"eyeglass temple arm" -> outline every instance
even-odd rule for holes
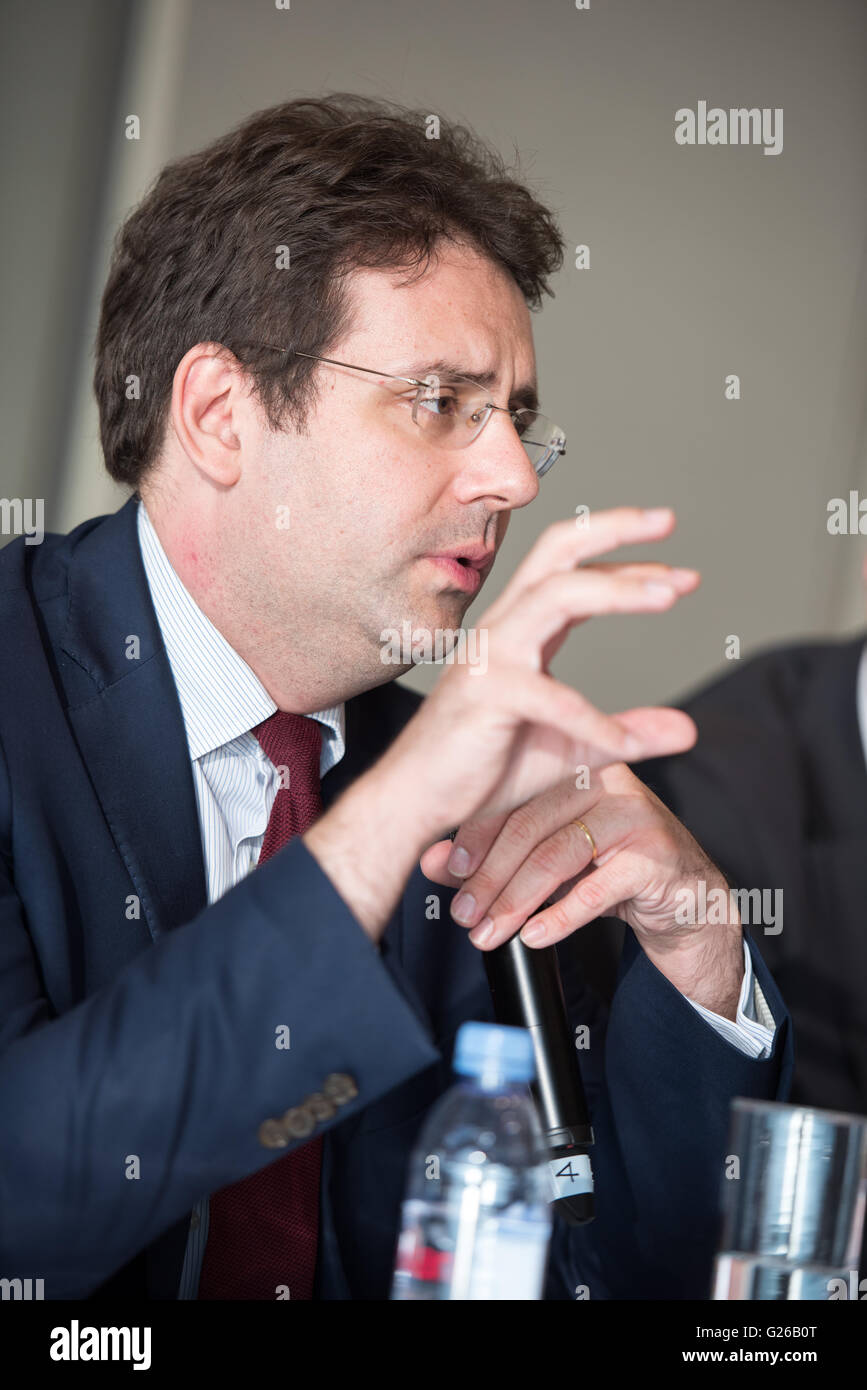
[[[366,372],[372,374],[406,382],[419,387],[427,387],[430,383],[416,379],[382,372],[377,369],[371,369],[325,357],[306,353],[300,350],[289,348],[283,348],[270,344],[261,344],[261,346],[280,352],[303,356],[311,360],[315,360]]]

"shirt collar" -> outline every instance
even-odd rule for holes
[[[253,671],[197,605],[168,560],[143,502],[139,501],[137,521],[139,543],[148,584],[178,694],[192,761],[244,734],[275,712],[277,706]],[[337,762],[345,751],[345,703],[310,714],[323,725],[323,762],[327,745],[329,766]]]

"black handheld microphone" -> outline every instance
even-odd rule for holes
[[[555,945],[536,949],[526,946],[517,934],[501,946],[482,953],[497,1022],[528,1029],[533,1042],[537,1075],[530,1085],[548,1144],[553,1207],[569,1225],[582,1225],[592,1220],[595,1214],[593,1174],[588,1149],[594,1142],[582,1080],[569,1025]],[[451,831],[450,837],[453,841],[458,830]]]
[[[582,1081],[569,1026],[555,945],[536,949],[526,946],[517,934],[508,941],[483,954],[497,1022],[528,1029],[533,1039],[537,1076],[530,1084],[548,1144],[553,1207],[569,1225],[580,1225],[594,1219],[593,1176],[588,1148],[594,1143]]]

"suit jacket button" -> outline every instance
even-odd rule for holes
[[[284,1130],[290,1137],[303,1138],[310,1134],[315,1127],[316,1122],[314,1116],[306,1106],[302,1105],[289,1110],[283,1115],[281,1123]]]
[[[354,1077],[345,1073],[332,1073],[327,1076],[322,1088],[323,1094],[330,1100],[338,1105],[343,1105],[358,1095],[358,1089]]]
[[[322,1123],[331,1119],[336,1113],[335,1104],[320,1093],[314,1093],[305,1099],[305,1105],[313,1115],[317,1123]]]
[[[260,1144],[267,1148],[273,1148],[286,1147],[288,1143],[288,1138],[280,1122],[273,1118],[268,1118],[259,1126],[258,1137]]]

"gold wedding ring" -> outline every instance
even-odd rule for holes
[[[586,838],[590,847],[592,860],[597,859],[598,850],[593,836],[588,828],[582,820],[575,818],[572,823],[577,825],[581,830]]]

